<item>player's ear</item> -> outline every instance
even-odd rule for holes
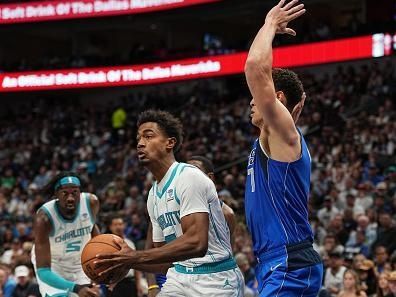
[[[177,141],[175,137],[171,137],[169,138],[168,139],[168,140],[166,148],[169,149],[173,149],[176,145]]]
[[[286,106],[287,102],[287,99],[284,93],[282,92],[284,91],[276,91],[276,98],[281,101],[282,104]]]

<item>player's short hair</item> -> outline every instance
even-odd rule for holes
[[[286,103],[286,108],[291,112],[295,106],[299,101],[300,103],[304,90],[303,85],[296,73],[290,70],[281,68],[274,68],[272,71],[272,76],[274,84],[275,91],[281,91],[285,94],[287,102]]]
[[[198,161],[202,163],[203,169],[203,170],[205,174],[214,173],[214,166],[211,160],[206,157],[202,156],[193,156],[189,158],[188,161]]]
[[[138,127],[145,123],[150,122],[158,123],[157,124],[160,128],[168,137],[172,137],[176,138],[176,144],[174,148],[174,152],[177,152],[181,147],[183,140],[183,126],[180,120],[167,111],[155,110],[149,110],[142,112],[139,116],[137,123]]]
[[[79,175],[73,172],[66,171],[62,171],[51,179],[43,188],[42,191],[43,194],[51,198],[55,195],[55,186],[59,180],[63,179],[62,178],[70,176],[71,177],[75,177],[79,179],[81,184],[83,182]]]

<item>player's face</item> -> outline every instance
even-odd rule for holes
[[[263,122],[262,115],[259,111],[254,101],[254,99],[253,97],[250,103],[251,111],[250,115],[252,124],[257,127],[260,128],[261,128]]]
[[[76,186],[72,185],[66,185],[59,188],[56,193],[56,196],[59,200],[59,205],[62,211],[66,214],[68,214],[73,215],[75,212],[80,201],[80,188]]]
[[[148,122],[139,126],[137,136],[137,153],[139,161],[142,165],[147,165],[153,162],[159,161],[165,158],[173,149],[173,145],[170,145],[170,140],[160,128],[157,123],[152,122]]]

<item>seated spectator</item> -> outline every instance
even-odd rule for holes
[[[17,284],[12,295],[12,297],[41,297],[40,291],[37,283],[32,282],[30,274],[30,271],[28,267],[24,265],[20,265],[22,266],[17,266],[15,269],[14,275],[16,279]]]
[[[10,275],[10,270],[8,266],[6,265],[0,265],[0,292],[1,292],[0,296],[5,297],[12,297],[12,295],[16,286],[16,282],[15,281]]]
[[[353,270],[351,269],[347,269],[344,274],[342,287],[340,293],[336,296],[339,297],[367,297],[366,293],[362,290],[360,286],[360,282],[358,274]]]
[[[375,296],[376,297],[384,297],[389,295],[390,293],[389,284],[388,280],[389,274],[388,272],[383,272],[385,273],[380,273],[377,279],[377,292]]]
[[[390,293],[384,297],[396,297],[396,271],[392,271],[389,275],[387,279],[388,280]]]
[[[324,282],[324,286],[328,293],[333,297],[340,293],[346,268],[343,264],[343,259],[341,253],[333,252],[329,254],[330,259],[329,266],[326,270]]]
[[[376,246],[375,249],[374,258],[376,275],[378,275],[381,273],[385,272],[385,270],[386,264],[390,264],[388,263],[389,255],[387,249],[383,246]]]
[[[368,296],[370,296],[376,292],[376,277],[374,269],[374,262],[370,260],[364,260],[360,265],[357,270],[358,272],[359,278],[361,282],[362,290],[364,290]]]

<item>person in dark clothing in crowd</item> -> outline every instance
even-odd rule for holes
[[[20,265],[15,268],[15,272],[14,273],[17,283],[17,284],[13,292],[12,297],[41,297],[40,291],[37,283],[33,283],[30,277],[30,271],[28,267],[24,265]]]

